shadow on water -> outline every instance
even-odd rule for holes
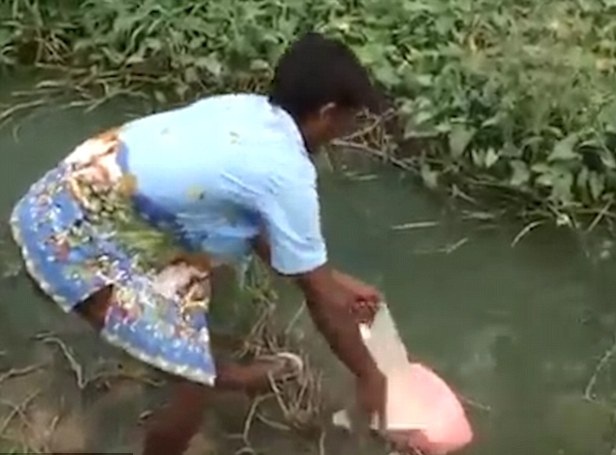
[[[499,225],[487,230],[452,215],[405,174],[367,159],[340,155],[334,172],[325,158],[320,161],[324,218],[332,261],[383,289],[412,355],[435,368],[464,395],[476,432],[476,441],[467,454],[609,454],[613,446],[612,421],[613,408],[611,354],[616,317],[611,301],[612,245],[599,238],[584,255],[576,238],[567,232],[547,229],[535,231],[514,248],[510,245],[520,226]],[[164,397],[164,389],[147,383],[153,374],[97,340],[78,319],[63,314],[35,292],[27,279],[15,273],[15,256],[8,245],[2,245],[0,343],[0,370],[14,375],[0,373],[0,449],[26,444],[44,449],[47,445],[69,449],[110,450],[138,445],[138,420]],[[4,165],[0,167],[0,213],[5,220],[13,204],[26,187],[86,136],[127,119],[122,113],[134,107],[120,104],[88,114],[75,110],[54,111],[53,106],[35,119],[22,122],[17,138],[10,127],[0,131],[0,148]],[[224,394],[204,425],[204,433],[193,449],[195,453],[234,453],[234,441],[219,435],[242,432],[248,399]],[[261,426],[256,430],[253,443],[265,453],[320,453],[321,449],[312,442]],[[358,454],[356,445],[337,432],[326,440],[325,454]],[[317,343],[327,374],[344,376],[322,344]],[[282,312],[295,313],[297,295],[284,291]],[[331,389],[352,400],[346,379],[332,382]],[[121,366],[124,379],[99,377]],[[42,332],[57,335],[59,342],[32,338]],[[81,391],[77,377],[99,379]],[[310,331],[309,322],[302,319],[301,330]],[[220,320],[230,317],[220,310]],[[366,453],[381,453],[368,447]],[[593,400],[583,398],[586,391]]]

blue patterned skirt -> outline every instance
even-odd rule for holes
[[[103,287],[112,286],[112,297],[101,334],[104,339],[140,360],[166,372],[206,385],[213,385],[216,373],[210,347],[207,315],[209,299],[209,271],[184,265],[170,265],[165,255],[176,251],[172,235],[146,221],[134,207],[131,197],[135,184],[132,178],[122,173],[116,156],[121,144],[115,132],[110,132],[85,142],[57,167],[33,185],[15,206],[11,218],[12,235],[20,247],[28,272],[46,294],[67,313]]]

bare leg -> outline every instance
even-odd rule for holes
[[[208,394],[212,392],[211,388],[180,379],[179,383],[173,385],[169,401],[164,407],[156,411],[147,421],[142,455],[182,455],[186,450],[191,440],[199,430],[206,407]]]
[[[253,392],[269,389],[269,374],[275,366],[269,361],[258,361],[248,365],[216,362],[217,377],[214,388],[191,382],[181,378],[174,378],[175,382],[171,387],[170,398],[165,406],[155,411],[147,421],[142,455],[180,455],[184,453],[200,427],[209,398],[216,389]],[[98,333],[103,327],[113,288],[108,287],[95,294],[77,307],[75,311],[88,322]]]
[[[191,440],[198,431],[211,393],[221,389],[241,391],[252,391],[261,390],[269,386],[268,374],[272,368],[271,362],[256,362],[250,365],[224,364],[217,365],[217,376],[215,388],[211,388],[180,379],[173,387],[170,399],[166,406],[156,411],[148,420],[143,451],[141,455],[180,455],[186,451]]]

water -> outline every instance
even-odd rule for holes
[[[488,230],[472,223],[465,223],[403,172],[353,154],[334,157],[335,166],[323,158],[320,163],[325,228],[333,264],[379,286],[384,292],[409,350],[418,359],[433,367],[465,397],[477,438],[467,454],[557,454],[570,455],[609,454],[612,447],[610,393],[611,364],[608,358],[597,377],[595,391],[603,406],[583,400],[584,392],[601,356],[612,346],[616,314],[610,304],[610,260],[598,264],[581,252],[576,236],[550,229],[533,232],[513,249],[510,243],[522,226],[500,225]],[[107,393],[80,392],[74,385],[74,374],[58,351],[29,338],[40,331],[53,331],[75,349],[75,356],[87,365],[85,375],[95,375],[96,368],[118,357],[116,352],[100,344],[75,317],[66,316],[39,296],[23,276],[0,281],[2,309],[0,340],[0,370],[25,366],[37,361],[55,359],[53,370],[30,374],[20,381],[0,382],[2,414],[10,410],[5,400],[20,403],[34,383],[43,383],[56,392],[51,399],[31,406],[39,415],[30,425],[48,429],[53,418],[77,407],[79,412],[59,420],[55,438],[65,437],[64,444],[83,444],[105,450],[135,442],[136,428],[128,424],[160,399],[162,392],[130,383],[117,384]],[[6,219],[15,199],[39,176],[86,136],[123,121],[130,105],[119,105],[86,115],[77,110],[45,113],[21,125],[16,138],[11,128],[0,131],[0,149],[2,153],[0,213]],[[206,432],[239,419],[221,410],[205,424]],[[392,226],[433,220],[436,226],[397,230]],[[342,443],[327,453],[355,453]],[[201,453],[218,444],[205,437],[200,447]],[[6,259],[3,272],[10,276],[11,262]],[[113,414],[118,405],[122,407],[122,420]],[[319,453],[297,448],[287,453]],[[72,435],[89,433],[85,442]]]

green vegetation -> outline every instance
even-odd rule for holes
[[[393,100],[397,129],[388,121],[389,140],[382,133],[383,128],[368,128],[369,135],[353,138],[365,147],[396,158],[397,163],[419,172],[426,184],[468,201],[483,200],[482,194],[499,195],[498,204],[536,222],[551,219],[572,227],[606,220],[611,227],[613,195],[616,188],[616,20],[616,0],[555,0],[548,2],[521,0],[253,0],[179,2],[174,0],[0,0],[0,63],[13,66],[35,65],[56,70],[54,78],[38,85],[37,104],[66,89],[76,90],[94,105],[120,95],[152,96],[164,105],[208,92],[228,90],[259,90],[267,80],[275,61],[289,42],[299,33],[313,28],[345,39],[358,53]],[[16,103],[3,117],[16,113]]]

